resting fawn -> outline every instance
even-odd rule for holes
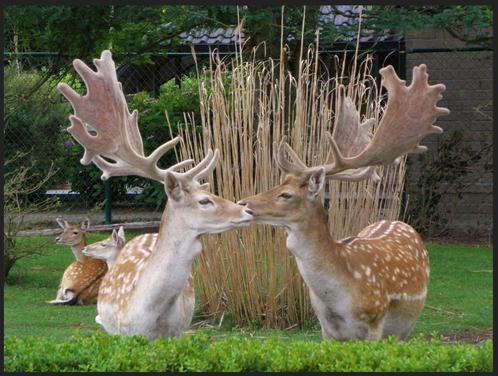
[[[82,251],[83,255],[96,259],[102,260],[106,262],[109,270],[113,266],[119,253],[126,243],[125,238],[124,230],[123,226],[119,226],[119,230],[113,229],[111,236],[103,240],[84,247]]]
[[[81,224],[75,225],[70,225],[67,221],[57,218],[57,222],[64,231],[55,239],[58,244],[70,245],[76,260],[67,267],[62,277],[57,294],[56,299],[49,301],[50,304],[65,304],[69,305],[78,304],[93,304],[97,302],[98,290],[103,277],[108,269],[105,262],[84,255],[82,251],[87,245],[85,234],[90,225],[89,219],[84,220]]]

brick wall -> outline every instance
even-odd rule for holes
[[[428,66],[429,83],[444,83],[446,87],[443,100],[439,101],[440,106],[448,107],[451,111],[450,115],[437,121],[437,125],[443,128],[445,132],[441,135],[427,137],[422,143],[429,147],[430,152],[436,151],[439,143],[454,130],[460,130],[464,132],[463,144],[477,151],[492,142],[492,51],[470,51],[468,52],[442,52],[408,53],[406,61],[407,81],[411,81],[411,71],[414,66],[424,62]],[[492,171],[486,172],[484,166],[492,163],[492,149],[487,158],[473,167],[470,183],[459,199],[454,187],[446,187],[441,202],[441,213],[448,222],[447,227],[450,233],[486,236],[491,236],[492,226]],[[449,48],[463,45],[448,34],[443,32],[428,31],[406,35],[407,50],[418,48]],[[430,156],[424,155],[410,156],[411,165],[408,177],[408,186],[412,195],[417,193],[417,180]]]

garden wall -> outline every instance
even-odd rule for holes
[[[430,83],[443,82],[447,88],[440,106],[448,107],[451,111],[450,116],[439,118],[437,124],[446,132],[442,135],[430,136],[422,142],[429,147],[429,152],[434,152],[445,138],[450,136],[450,132],[459,131],[463,132],[462,142],[456,148],[468,148],[473,152],[479,152],[482,157],[477,163],[471,163],[471,172],[460,179],[461,187],[457,184],[443,185],[439,210],[449,234],[458,234],[468,237],[469,235],[480,236],[483,241],[491,240],[492,224],[492,127],[492,86],[492,57],[493,51],[486,50],[476,51],[423,52],[419,49],[434,49],[463,47],[463,43],[455,39],[446,32],[427,31],[410,34],[406,36],[406,49],[416,51],[407,54],[406,65],[407,79],[410,80],[413,66],[423,63],[427,64]],[[410,156],[412,167],[409,175],[408,186],[412,189],[411,195],[415,194],[419,186],[421,169],[426,167],[427,155]]]

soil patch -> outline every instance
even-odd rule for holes
[[[451,334],[441,334],[443,338],[443,342],[448,344],[465,343],[475,344],[477,345],[483,343],[485,340],[493,338],[493,332],[492,328],[487,330],[482,331],[467,330]]]

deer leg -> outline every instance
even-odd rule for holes
[[[67,289],[62,295],[59,299],[59,295],[58,293],[58,298],[47,302],[50,304],[59,305],[73,305],[77,303],[77,301],[78,297],[76,296],[75,292],[69,289]]]
[[[380,323],[373,326],[369,326],[367,334],[365,339],[371,341],[377,341],[382,337],[383,327],[382,323]]]

